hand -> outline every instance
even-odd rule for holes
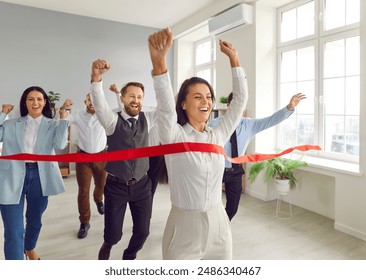
[[[2,112],[6,114],[8,114],[13,110],[14,106],[10,104],[3,104],[2,107]]]
[[[233,47],[231,43],[226,41],[220,40],[219,39],[220,51],[228,56],[230,60],[231,67],[240,67],[240,63],[238,54],[237,50]]]
[[[300,101],[306,98],[306,96],[305,95],[301,93],[298,93],[293,96],[292,97],[288,105],[287,104],[287,108],[290,112],[291,111],[298,105]]]
[[[71,109],[72,105],[73,105],[73,101],[70,99],[66,99],[62,106],[61,105],[60,110],[67,110]]]
[[[156,32],[149,36],[148,41],[150,56],[152,62],[153,68],[153,75],[159,75],[167,72],[166,56],[172,45],[173,39],[173,35],[170,28],[166,28],[158,32]]]
[[[111,84],[113,85],[110,85],[109,89],[113,92],[117,94],[121,93],[120,92],[120,90],[116,84]]]
[[[100,82],[102,79],[102,75],[110,69],[110,65],[107,61],[99,59],[97,60],[95,60],[92,64],[92,68],[91,81],[94,82]]]

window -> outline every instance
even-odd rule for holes
[[[212,86],[215,91],[215,87],[216,81],[215,79],[216,75],[215,68],[216,54],[215,45],[215,41],[213,37],[209,37],[199,41],[195,43],[195,65],[194,70],[195,76],[200,77],[208,81]]]
[[[358,162],[359,152],[360,83],[360,73],[359,0],[302,0],[293,3],[278,10],[278,29],[280,33],[278,43],[278,67],[279,71],[278,86],[278,97],[280,108],[288,104],[291,96],[297,92],[302,92],[306,94],[307,100],[298,106],[294,115],[280,126],[279,141],[279,149],[305,144],[316,144],[322,146],[321,157],[345,160],[351,162]]]

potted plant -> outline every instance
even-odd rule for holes
[[[229,103],[228,102],[228,97],[226,96],[222,96],[219,98],[219,102],[225,104]]]
[[[261,171],[265,172],[264,173],[264,182],[268,183],[271,178],[276,179],[276,187],[278,192],[284,193],[288,192],[290,188],[295,188],[297,181],[293,173],[294,170],[309,165],[304,161],[300,160],[296,160],[279,157],[268,160],[257,162],[252,165],[250,169],[248,178],[250,182],[254,182]]]
[[[52,92],[54,91],[49,91],[48,94],[48,98],[50,102],[53,107],[54,109],[57,101],[58,102],[60,99],[60,93]]]

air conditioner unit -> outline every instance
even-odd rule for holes
[[[217,35],[227,31],[243,25],[248,25],[252,24],[252,20],[253,16],[252,17],[253,10],[251,5],[245,4],[239,4],[226,10],[216,15],[208,21],[209,33],[212,35]]]

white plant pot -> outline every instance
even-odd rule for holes
[[[276,190],[277,190],[279,194],[286,194],[290,191],[290,187],[289,180],[275,179],[276,185],[275,183]]]

